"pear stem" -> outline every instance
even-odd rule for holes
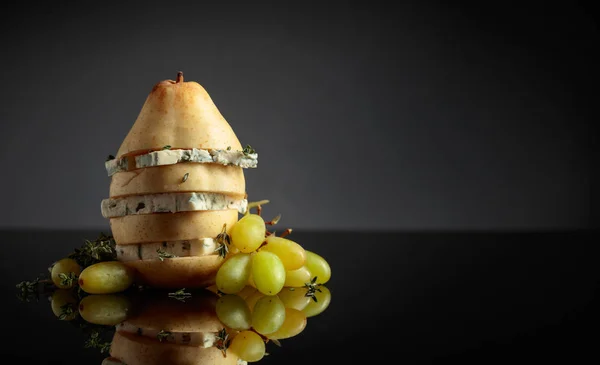
[[[184,78],[183,77],[183,72],[179,71],[177,74],[176,83],[180,83],[183,82]]]

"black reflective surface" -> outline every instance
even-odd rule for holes
[[[331,304],[325,312],[309,319],[306,329],[298,336],[282,341],[282,349],[268,343],[268,355],[259,364],[335,364],[345,362],[380,363],[383,359],[397,363],[445,363],[451,361],[478,364],[536,362],[553,360],[580,361],[589,357],[597,361],[600,279],[598,236],[592,232],[529,233],[375,233],[295,232],[289,237],[327,259],[332,268],[332,277],[327,286],[332,294]],[[95,238],[99,232],[4,231],[1,262],[4,311],[3,329],[1,333],[3,363],[44,364],[100,364],[105,356],[95,349],[86,349],[81,331],[68,323],[57,320],[44,297],[38,302],[23,303],[16,298],[15,283],[34,278],[56,260],[66,256],[86,238]]]

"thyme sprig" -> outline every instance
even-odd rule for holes
[[[229,346],[231,341],[225,327],[218,332],[216,339],[215,345],[218,349],[222,351],[224,357],[228,356],[227,355],[226,352]]]
[[[322,285],[323,284],[317,284],[317,276],[315,276],[309,283],[305,283],[305,288],[307,288],[307,292],[305,294],[306,297],[308,297],[312,298],[314,302],[318,302],[318,300],[316,296],[316,292],[322,292],[320,288],[318,287]]]
[[[29,302],[34,299],[38,302],[40,297],[41,292],[45,292],[52,283],[50,279],[46,279],[46,275],[42,274],[35,279],[31,281],[23,281],[17,284],[16,283],[17,292],[16,297],[21,301],[25,302]]]
[[[176,258],[177,256],[173,254],[167,252],[159,248],[155,251],[158,253],[158,257],[160,261],[164,261],[164,259],[169,258]]]
[[[251,154],[256,154],[256,152],[250,145],[246,145],[246,147],[242,150],[243,154],[247,156]]]
[[[83,268],[102,261],[111,261],[116,260],[116,243],[112,236],[106,235],[104,233],[100,233],[99,237],[94,240],[85,240],[85,241],[81,248],[75,249],[73,253],[68,256],[78,262],[79,265]]]
[[[165,341],[169,337],[173,334],[171,333],[173,332],[162,330],[157,334],[157,339],[161,342]]]
[[[60,282],[60,286],[71,287],[76,283],[77,283],[78,275],[77,276],[74,272],[70,272],[67,274],[63,273],[59,273]]]
[[[168,293],[168,297],[178,300],[182,302],[185,302],[185,299],[189,298],[192,296],[191,293],[185,292],[185,288],[183,288],[171,293]]]
[[[215,250],[222,258],[225,258],[229,252],[229,246],[231,243],[231,239],[230,235],[226,232],[226,224],[224,224],[221,233],[217,235],[216,239],[215,240],[218,245]]]

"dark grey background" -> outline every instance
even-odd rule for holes
[[[566,4],[538,7],[501,3],[495,8],[431,5],[327,5],[305,1],[285,6],[196,1],[186,5],[142,3],[112,5],[105,1],[90,5],[50,2],[15,6],[2,12],[0,154],[2,203],[0,227],[108,228],[100,213],[100,201],[108,195],[109,180],[102,165],[107,154],[115,154],[155,82],[174,78],[177,70],[205,87],[244,145],[249,143],[260,152],[259,169],[246,172],[250,200],[271,199],[266,215],[283,214],[282,224],[299,229],[496,229],[590,228],[595,217],[592,207],[592,148],[595,142],[592,121],[596,61],[592,57],[598,42],[596,21],[587,9]]]

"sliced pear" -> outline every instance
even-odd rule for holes
[[[175,192],[213,192],[226,194],[239,198],[245,196],[245,180],[243,171],[241,167],[212,164],[176,164],[172,165],[147,168],[126,172],[121,172],[113,175],[111,183],[109,196],[112,198],[133,195]],[[183,184],[182,178],[186,173],[190,175]]]

